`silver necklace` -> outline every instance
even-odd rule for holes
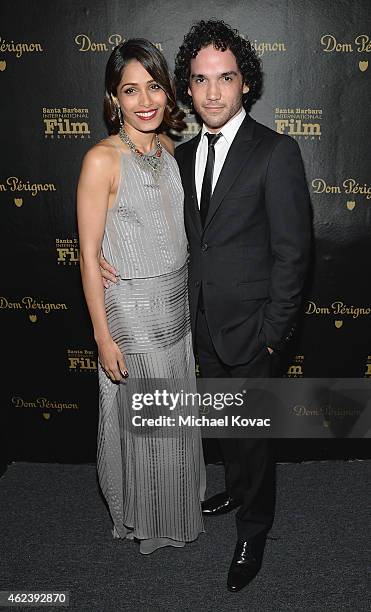
[[[150,155],[143,153],[137,148],[122,126],[119,131],[119,137],[129,148],[133,154],[135,159],[140,166],[144,169],[150,168],[155,179],[158,180],[164,167],[163,150],[158,134],[155,135],[156,149],[154,154]]]

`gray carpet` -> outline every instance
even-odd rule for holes
[[[368,511],[367,507],[371,461],[325,461],[299,464],[281,464],[277,466],[277,509],[275,521],[268,540],[262,569],[254,581],[240,593],[232,594],[225,589],[226,576],[236,540],[233,515],[206,520],[206,533],[183,549],[164,548],[147,557],[140,555],[136,542],[114,540],[111,535],[111,522],[97,484],[95,465],[13,463],[0,480],[0,523],[1,559],[0,590],[18,589],[35,590],[70,590],[70,608],[42,607],[15,607],[14,610],[75,610],[79,612],[103,612],[160,610],[166,612],[208,611],[291,612],[359,612],[371,609],[371,604],[366,584]],[[208,466],[208,494],[223,490],[223,467]]]

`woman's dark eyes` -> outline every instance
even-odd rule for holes
[[[156,83],[150,85],[150,88],[156,91],[162,88],[160,86]],[[125,90],[124,89],[124,93],[129,95],[136,91],[137,90],[133,88],[129,88]]]

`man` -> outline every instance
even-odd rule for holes
[[[270,377],[272,365],[272,353],[278,352],[291,335],[299,305],[309,253],[310,239],[310,203],[299,147],[292,138],[277,133],[254,121],[246,112],[260,95],[262,80],[260,63],[249,42],[222,21],[202,21],[191,28],[177,54],[175,68],[179,98],[186,104],[191,103],[204,124],[198,136],[176,148],[175,155],[179,165],[185,194],[185,223],[189,244],[189,300],[194,348],[198,356],[201,376],[209,378]],[[249,439],[220,439],[225,465],[226,491],[203,502],[204,515],[216,516],[236,509],[237,541],[226,585],[230,591],[239,591],[251,581],[260,569],[266,538],[274,517],[275,481],[274,463],[267,440]]]

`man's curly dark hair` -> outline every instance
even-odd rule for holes
[[[251,107],[261,96],[263,79],[261,62],[250,42],[242,37],[236,30],[221,20],[202,20],[192,26],[190,30],[185,36],[175,60],[175,75],[177,91],[177,96],[181,102],[187,106],[191,106],[191,98],[188,93],[191,59],[195,58],[199,51],[203,48],[212,45],[218,50],[230,49],[235,57],[244,82],[249,86],[249,92],[243,95],[243,106],[248,113]]]

